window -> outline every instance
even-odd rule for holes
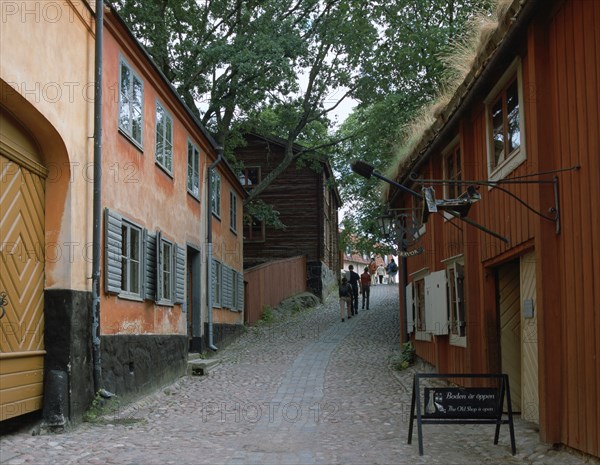
[[[244,224],[244,241],[252,241],[256,242],[265,240],[265,229],[263,221],[257,219],[256,217],[252,216],[249,224]]]
[[[425,332],[426,328],[426,320],[425,297],[425,288],[424,279],[419,279],[414,281],[414,296],[413,294],[414,302],[414,313],[416,321],[416,324],[415,324],[417,332]]]
[[[143,82],[126,62],[122,58],[120,63],[119,84],[119,129],[140,147],[142,146],[143,116]]]
[[[460,144],[456,143],[454,147],[447,152],[444,156],[444,178],[450,181],[460,181],[462,180]],[[445,185],[445,190],[444,197],[448,199],[456,199],[461,193],[462,189],[460,183],[449,183]]]
[[[448,307],[448,317],[450,329],[450,344],[466,346],[466,327],[465,316],[464,293],[464,265],[456,261],[449,265],[447,269]]]
[[[261,174],[260,167],[248,167],[243,170],[239,177],[239,180],[246,190],[250,190],[251,189],[260,183],[261,179]]]
[[[161,238],[159,253],[160,253],[159,260],[160,267],[159,268],[159,301],[173,302],[173,265],[174,261],[173,250],[173,245],[169,242]]]
[[[121,224],[121,292],[138,296],[141,296],[141,262],[142,252],[141,229],[128,222],[123,221]]]
[[[230,230],[235,233],[237,233],[237,195],[232,191],[230,191]]]
[[[188,192],[194,197],[199,198],[200,196],[199,186],[200,158],[199,150],[192,142],[188,140],[188,147],[187,188]]]
[[[172,174],[173,133],[173,124],[171,116],[166,111],[161,104],[157,100],[156,105],[156,145],[155,154],[156,162],[170,174]]]
[[[486,100],[488,143],[488,172],[490,179],[495,180],[505,177],[526,159],[526,154],[524,148],[524,122],[522,100],[521,66],[519,61],[515,61],[510,67]]]
[[[239,277],[239,273],[234,270],[233,270],[231,274],[232,280],[231,286],[232,291],[231,302],[231,309],[236,311],[239,307],[238,284]]]
[[[213,171],[211,175],[212,177],[211,207],[213,214],[220,218],[221,214],[221,178],[219,174]]]

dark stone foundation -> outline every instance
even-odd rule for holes
[[[102,377],[104,388],[118,396],[123,400],[130,400],[151,392],[171,382],[185,374],[187,365],[189,344],[188,336],[183,335],[111,335],[101,337]]]
[[[69,396],[68,403],[69,410],[68,415],[70,421],[77,421],[87,409],[94,397],[91,339],[91,292],[60,289],[49,289],[44,292],[45,349],[47,353],[45,357],[45,373],[47,379],[51,369],[65,372],[68,377]],[[44,397],[44,404],[49,400]]]

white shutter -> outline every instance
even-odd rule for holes
[[[426,331],[435,335],[444,335],[448,334],[447,297],[446,270],[431,273],[425,277],[425,299],[426,321]]]
[[[412,282],[406,286],[405,291],[405,310],[407,329],[407,333],[413,333],[415,325],[414,322],[414,305],[413,286]]]

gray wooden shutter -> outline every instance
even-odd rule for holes
[[[220,303],[220,301],[219,296],[216,295],[217,287],[217,264],[215,259],[212,259],[211,268],[211,280],[213,300],[213,305],[216,303]]]
[[[244,284],[243,273],[241,272],[237,274],[237,283],[234,284],[238,286],[237,298],[238,296],[238,301],[236,304],[236,309],[241,312],[244,310]]]
[[[185,300],[185,249],[177,244],[174,244],[175,249],[174,260],[174,279],[175,283],[174,290],[174,303],[178,303],[183,304]]]
[[[156,300],[157,282],[157,255],[156,236],[157,235],[145,230],[145,239],[144,286],[144,298],[150,300]]]
[[[224,291],[224,306],[228,308],[233,308],[233,270],[225,265],[223,269],[224,274],[223,278],[224,284],[223,293]]]
[[[157,231],[156,236],[156,286],[155,301],[158,302],[162,299],[163,286],[162,285],[163,278],[162,269],[161,247],[162,235],[160,231]]]
[[[106,293],[115,293],[117,294],[121,292],[122,269],[122,233],[121,229],[122,221],[122,217],[117,213],[105,208],[105,264],[104,268],[105,286]]]

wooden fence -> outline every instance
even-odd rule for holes
[[[245,291],[245,321],[249,324],[254,324],[261,318],[264,306],[268,305],[274,308],[284,299],[307,290],[307,260],[305,255],[290,258],[272,261],[248,269],[244,271]]]

